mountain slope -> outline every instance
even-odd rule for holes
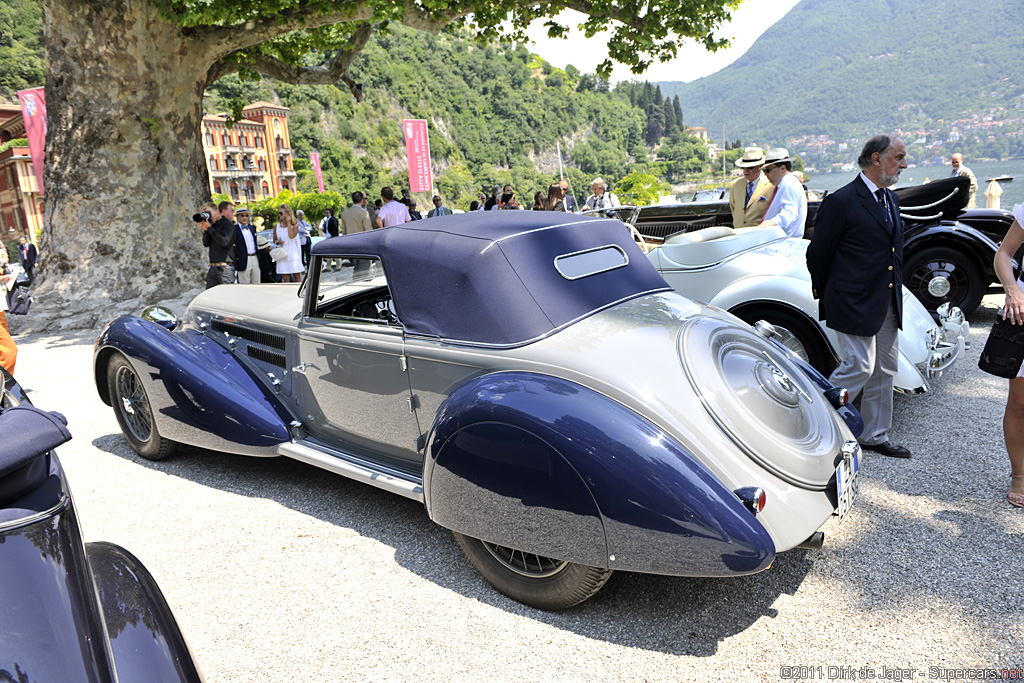
[[[664,92],[681,96],[686,125],[702,125],[715,132],[725,125],[727,136],[755,140],[780,141],[792,136],[828,134],[837,138],[863,137],[894,128],[912,129],[921,123],[1024,105],[1024,62],[1017,54],[1024,40],[1024,7],[1012,0],[987,0],[983,3],[966,3],[956,0],[865,0],[853,4],[845,0],[804,0],[761,36],[746,54],[724,70],[688,84],[660,84]]]

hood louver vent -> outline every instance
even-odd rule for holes
[[[257,360],[283,368],[287,368],[284,354],[277,353],[249,345],[247,351],[248,356]]]
[[[241,325],[218,320],[212,321],[212,328],[219,332],[224,332],[232,336],[247,340],[253,343],[283,351],[286,349],[286,341],[284,336],[259,330],[254,329]]]

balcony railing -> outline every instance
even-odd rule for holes
[[[284,155],[292,155],[292,151],[291,148],[285,147],[276,147],[276,153]]]
[[[238,153],[243,151],[243,147],[236,145],[232,144],[228,144],[223,146],[224,152],[231,153]]]
[[[279,174],[283,177],[297,177],[297,173],[293,170],[281,170]]]
[[[215,178],[257,178],[261,177],[265,174],[257,169],[246,170],[244,169],[228,168],[230,169],[211,169],[210,174]]]
[[[254,146],[246,145],[242,145],[240,148],[241,152],[246,153],[255,153],[258,149]]]

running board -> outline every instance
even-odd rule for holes
[[[277,450],[279,454],[382,489],[419,502],[424,503],[424,494],[421,480],[416,480],[389,468],[377,466],[340,451],[329,451],[299,442],[280,443]]]

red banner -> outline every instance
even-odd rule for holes
[[[432,175],[431,171],[427,122],[423,120],[403,120],[403,126],[407,150],[410,192],[432,192]]]
[[[44,88],[36,88],[18,92],[34,171],[40,194],[44,193],[43,181],[45,143],[47,126]]]
[[[310,153],[310,160],[312,165],[315,170],[320,193],[324,193],[324,188],[319,153],[314,151]]]

